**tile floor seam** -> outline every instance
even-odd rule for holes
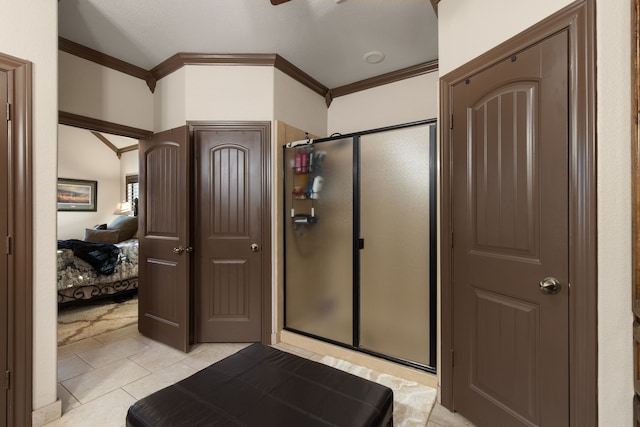
[[[121,390],[130,396],[136,401],[140,400],[134,396],[122,387],[121,386]]]
[[[70,392],[70,393],[81,405],[85,405],[94,401],[98,399],[102,398],[111,393],[119,389],[126,393],[129,395],[131,394],[125,391],[123,387],[124,387],[140,379],[145,377],[149,375],[144,375],[146,376],[141,377],[115,388],[107,390],[105,390],[103,394],[98,395],[88,400],[84,401]],[[69,391],[69,389],[65,387],[66,390]],[[138,400],[135,397],[131,396],[135,399]]]
[[[149,374],[155,373],[152,371],[139,363],[138,363],[130,358],[133,356],[135,356],[135,354],[131,355],[124,358],[128,360],[132,363],[149,372]]]
[[[140,377],[138,377],[123,384],[119,384],[118,387],[111,389],[106,389],[103,393],[96,396],[88,400],[84,401],[86,398],[86,396],[82,399],[71,391],[64,383],[70,380],[65,380],[60,384],[72,394],[72,396],[84,405],[100,397],[102,397],[139,379],[147,376],[151,374],[150,371],[142,367],[134,362],[129,361],[139,368],[146,372],[146,374]],[[76,378],[85,375],[96,372],[101,369],[103,370],[110,365],[126,360],[124,359],[117,359],[113,361],[106,365],[100,367],[93,370],[77,376]],[[82,388],[80,387],[77,389],[82,390]]]
[[[81,356],[80,353],[75,353],[75,357],[76,356],[81,359],[81,360],[89,365],[94,369],[98,369],[100,367],[95,366]]]

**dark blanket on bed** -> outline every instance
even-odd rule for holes
[[[58,240],[58,249],[69,249],[73,250],[74,255],[90,264],[95,269],[98,274],[107,275],[113,274],[115,268],[118,262],[120,250],[117,246],[109,243],[101,243],[91,242],[75,239]]]

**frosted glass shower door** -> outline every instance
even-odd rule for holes
[[[285,248],[286,252],[285,267],[285,327],[349,345],[353,342],[353,141],[351,137],[314,144],[310,147],[285,149],[285,190],[285,211],[289,215],[285,220]],[[321,177],[321,187],[311,198],[303,193],[315,177]],[[296,172],[296,155],[313,156],[312,160],[306,159],[302,171]],[[304,223],[304,215],[311,215],[312,210],[316,222]]]
[[[360,348],[427,366],[434,366],[435,360],[430,362],[430,242],[429,227],[430,193],[429,189],[430,139],[429,124],[361,136],[360,144],[360,235],[364,240],[364,248],[360,252]]]

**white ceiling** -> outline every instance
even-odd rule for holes
[[[63,37],[148,70],[179,52],[227,54],[258,53],[277,53],[328,88],[334,88],[393,71],[437,59],[437,19],[429,0],[344,0],[338,3],[334,0],[295,0],[276,6],[271,5],[270,0],[59,0],[59,35]],[[368,51],[382,51],[386,57],[380,64],[368,64],[361,58]]]

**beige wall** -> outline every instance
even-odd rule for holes
[[[631,233],[630,210],[630,98],[631,94],[630,71],[630,1],[614,1],[597,0],[597,64],[598,70],[597,123],[598,271],[599,290],[598,295],[598,413],[600,425],[631,425],[633,391],[632,342],[630,237]],[[547,0],[532,2],[505,0],[492,0],[481,2],[470,0],[442,0],[439,9],[439,30],[440,74],[443,75],[570,3],[566,0]]]
[[[59,51],[59,110],[64,111],[133,127],[150,130],[153,125],[153,98],[151,92],[143,80],[136,78],[67,53]]]
[[[232,66],[196,66],[185,66],[159,81],[154,94],[154,131],[158,132],[184,125],[188,121],[192,121],[273,120],[273,77],[274,69],[270,67]]]
[[[278,120],[288,124],[309,133],[311,135],[317,135],[321,137],[327,136],[327,109],[324,97],[314,92],[310,89],[278,70],[275,70],[273,86],[274,88],[274,120]]]
[[[98,182],[97,189],[97,212],[58,212],[57,231],[57,239],[84,239],[84,228],[90,228],[97,224],[110,223],[114,218],[113,212],[121,194],[120,177],[120,161],[114,152],[87,130],[67,126],[58,125],[58,177],[75,179],[94,180]]]
[[[183,66],[182,68],[161,79],[157,82],[153,98],[153,111],[154,122],[153,131],[157,133],[169,129],[185,125],[186,119],[186,70]]]
[[[55,276],[56,207],[55,202],[57,128],[57,3],[34,0],[0,0],[0,8],[3,18],[0,27],[0,52],[31,61],[33,65],[33,145],[34,230],[34,258],[33,355],[33,407],[37,409],[56,401],[56,317]]]
[[[441,0],[438,11],[439,73],[442,76],[486,51],[536,23],[565,6],[571,3],[571,0],[539,0],[533,1],[515,0],[489,0],[485,1],[461,0]]]
[[[597,102],[597,133],[598,261],[598,364],[599,414],[600,425],[632,425],[633,367],[631,294],[631,223],[630,219],[631,175],[630,169],[631,147],[631,71],[630,21],[631,1],[619,1],[597,0],[597,7]]]
[[[253,121],[272,120],[273,116],[274,97],[273,92],[273,67],[263,66],[186,66],[186,120],[213,120],[217,121],[236,120],[248,120]]]
[[[328,121],[329,135],[337,132],[345,134],[433,118],[437,117],[438,70],[430,73],[347,95],[335,98],[328,111]]]

